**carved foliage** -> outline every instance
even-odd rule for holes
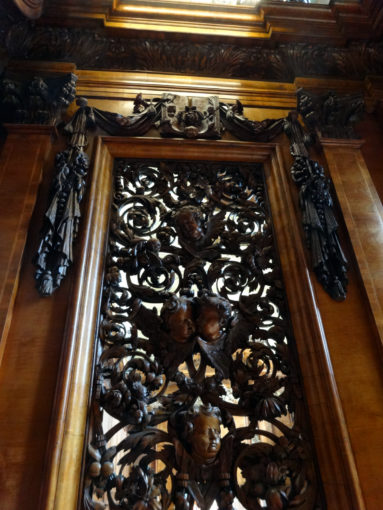
[[[323,138],[358,138],[354,130],[354,124],[359,120],[363,113],[364,107],[364,102],[362,94],[338,96],[333,92],[329,92],[320,96],[318,96],[310,92],[300,89],[297,93],[297,110],[301,114],[306,125],[309,129],[313,131],[317,130]]]
[[[299,189],[299,204],[302,211],[302,221],[308,248],[311,254],[312,265],[318,279],[325,289],[334,300],[341,301],[345,299],[348,280],[346,275],[347,269],[347,261],[342,250],[337,233],[338,225],[333,212],[333,203],[330,191],[330,182],[325,176],[323,168],[317,162],[310,160],[306,146],[310,138],[303,130],[297,118],[296,112],[291,112],[285,122],[285,130],[290,139],[291,154],[295,158],[291,171],[292,177]]]
[[[32,79],[27,81],[19,81],[4,77],[0,80],[0,92],[1,112],[0,117],[1,121],[11,123],[55,125],[60,119],[63,112],[75,98],[77,76],[71,73],[67,75],[54,78],[43,78],[36,76]]]
[[[100,326],[96,377],[83,499],[87,509],[109,508],[166,510],[173,503],[176,510],[209,509],[215,500],[220,510],[231,510],[241,504],[248,509],[297,507],[311,510],[317,502],[317,487],[310,448],[304,439],[306,426],[294,359],[291,352],[291,338],[283,288],[273,241],[271,222],[261,168],[253,165],[170,161],[120,160],[116,164],[114,197]]]
[[[74,62],[80,67],[89,69],[105,68],[112,69],[160,71],[224,77],[234,77],[252,79],[294,80],[295,76],[336,76],[360,80],[368,74],[383,74],[382,43],[354,43],[345,48],[299,43],[281,44],[275,48],[267,48],[259,46],[249,48],[226,44],[216,44],[212,43],[200,44],[187,41],[178,42],[166,40],[142,40],[108,36],[106,32],[73,28],[43,27],[39,26],[33,27],[26,24],[20,24],[12,27],[8,32],[6,46],[9,55],[14,58],[26,58],[38,60],[64,60]]]

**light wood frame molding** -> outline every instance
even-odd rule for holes
[[[334,377],[324,332],[305,259],[300,230],[300,221],[295,214],[288,173],[284,166],[280,146],[275,143],[264,144],[230,141],[165,140],[157,138],[136,138],[98,137],[96,145],[92,182],[90,187],[87,212],[84,219],[82,241],[72,302],[67,322],[66,341],[63,352],[48,450],[49,456],[38,510],[74,510],[78,507],[83,452],[88,412],[91,376],[104,262],[108,233],[108,224],[111,199],[113,158],[154,158],[216,161],[261,162],[264,166],[273,220],[297,348],[305,394],[309,409],[315,445],[328,509],[364,510],[365,506],[341,404]]]

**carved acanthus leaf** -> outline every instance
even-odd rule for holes
[[[107,68],[111,69],[174,72],[209,76],[292,81],[298,76],[335,76],[361,80],[368,74],[383,75],[383,43],[353,43],[344,48],[300,43],[281,44],[274,48],[260,46],[244,47],[229,44],[213,43],[195,43],[186,40],[179,42],[175,41],[150,39],[142,40],[132,38],[112,37],[104,30],[93,31],[87,29],[34,26],[23,23],[11,27],[8,31],[6,41],[6,48],[10,57],[19,59],[50,60],[62,60],[76,63],[80,68],[93,69]]]
[[[36,76],[28,80],[15,80],[4,76],[0,81],[0,102],[1,106],[0,121],[10,123],[56,125],[61,119],[62,114],[74,99],[76,94],[76,88],[77,76],[72,73],[66,75],[57,77],[48,77],[44,78]]]
[[[339,96],[330,91],[322,95],[316,95],[306,90],[300,89],[297,93],[297,108],[309,130],[318,132],[324,138],[342,138],[346,139],[353,138],[358,138],[354,130],[355,123],[360,120],[364,109],[364,102],[362,94],[358,94]]]

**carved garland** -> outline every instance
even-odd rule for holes
[[[73,260],[73,243],[76,237],[81,214],[80,205],[83,196],[88,165],[88,160],[84,150],[87,144],[86,135],[88,128],[97,125],[108,133],[114,135],[137,136],[143,135],[154,127],[158,127],[162,136],[182,136],[188,138],[220,138],[225,126],[228,130],[239,133],[244,139],[266,141],[282,131],[283,119],[254,122],[245,118],[239,101],[234,107],[219,103],[218,98],[214,96],[205,100],[202,109],[200,100],[197,105],[193,105],[194,98],[187,99],[170,94],[164,94],[162,98],[147,103],[139,93],[134,102],[133,115],[126,117],[86,106],[86,100],[79,100],[79,109],[72,120],[64,129],[70,136],[67,150],[58,154],[56,158],[56,177],[52,187],[50,204],[46,213],[39,246],[35,261],[37,268],[35,276],[39,293],[44,296],[52,294],[59,286]]]
[[[261,167],[242,164],[163,161],[116,161],[114,199],[102,307],[93,409],[84,488],[84,504],[87,509],[165,510],[173,505],[176,510],[209,509],[215,501],[219,510],[245,509],[320,508],[311,451],[306,439],[307,429],[292,349],[292,342],[280,270],[275,250],[268,202]]]
[[[148,102],[139,93],[134,102],[133,115],[127,117],[93,108],[81,107],[68,127],[73,133],[67,150],[56,157],[57,175],[53,188],[51,203],[48,209],[36,261],[37,268],[36,277],[39,292],[43,295],[50,295],[59,285],[73,259],[72,251],[80,216],[79,204],[82,198],[88,162],[84,153],[87,127],[97,125],[111,135],[142,136],[155,126],[163,137],[220,138],[225,129],[242,140],[267,142],[280,133],[284,127],[291,140],[291,149],[294,160],[292,175],[300,190],[300,205],[303,211],[303,223],[315,273],[326,291],[336,300],[345,299],[347,286],[346,269],[347,262],[342,252],[337,235],[337,224],[333,213],[328,181],[324,175],[322,167],[309,159],[303,131],[293,114],[286,119],[267,119],[261,122],[254,122],[244,117],[242,104],[238,101],[233,105],[219,103],[218,97],[200,98],[189,98],[168,94]],[[327,130],[330,123],[327,118]]]
[[[302,211],[302,222],[308,248],[311,255],[312,265],[318,280],[334,300],[341,301],[346,298],[347,284],[347,261],[342,250],[337,233],[338,225],[333,212],[333,201],[331,196],[329,179],[325,176],[323,167],[309,158],[307,147],[311,142],[310,136],[305,134],[297,118],[297,112],[291,112],[285,122],[285,131],[291,142],[290,147],[294,162],[291,168],[291,175],[299,190],[299,205]]]

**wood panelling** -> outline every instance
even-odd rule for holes
[[[380,348],[383,349],[383,207],[372,181],[360,149],[361,142],[357,141],[337,140],[331,140],[321,139],[330,172],[355,254],[372,313],[374,322],[380,337]]]
[[[39,508],[47,510],[67,510],[76,508],[78,494],[81,477],[81,465],[86,427],[86,420],[97,322],[99,302],[103,277],[102,273],[105,253],[112,185],[111,158],[107,149],[102,144],[98,144],[85,224],[82,239],[82,244],[72,302],[69,310],[67,328],[62,358],[61,370],[58,376],[58,382],[52,426],[50,433],[47,466]]]
[[[51,145],[52,127],[18,125],[14,126],[8,125],[9,134],[3,148],[0,160],[0,297],[0,365],[12,316],[13,305],[17,290],[20,266],[30,221],[36,198],[37,190],[42,174],[42,167]]]
[[[67,301],[70,294],[71,277],[67,278],[59,292],[48,299],[42,299],[35,290],[34,271],[32,259],[37,247],[39,232],[47,203],[47,196],[51,181],[54,155],[53,150],[48,156],[43,171],[43,178],[37,197],[35,209],[31,219],[21,267],[18,286],[0,373],[0,506],[3,510],[36,510],[43,476],[48,437],[67,310]],[[17,161],[22,151],[28,146],[35,147],[36,137],[28,138],[19,134],[18,151],[14,150],[13,157]],[[12,221],[11,211],[4,206],[2,220]],[[15,170],[27,172],[30,167],[26,161],[26,166]]]

